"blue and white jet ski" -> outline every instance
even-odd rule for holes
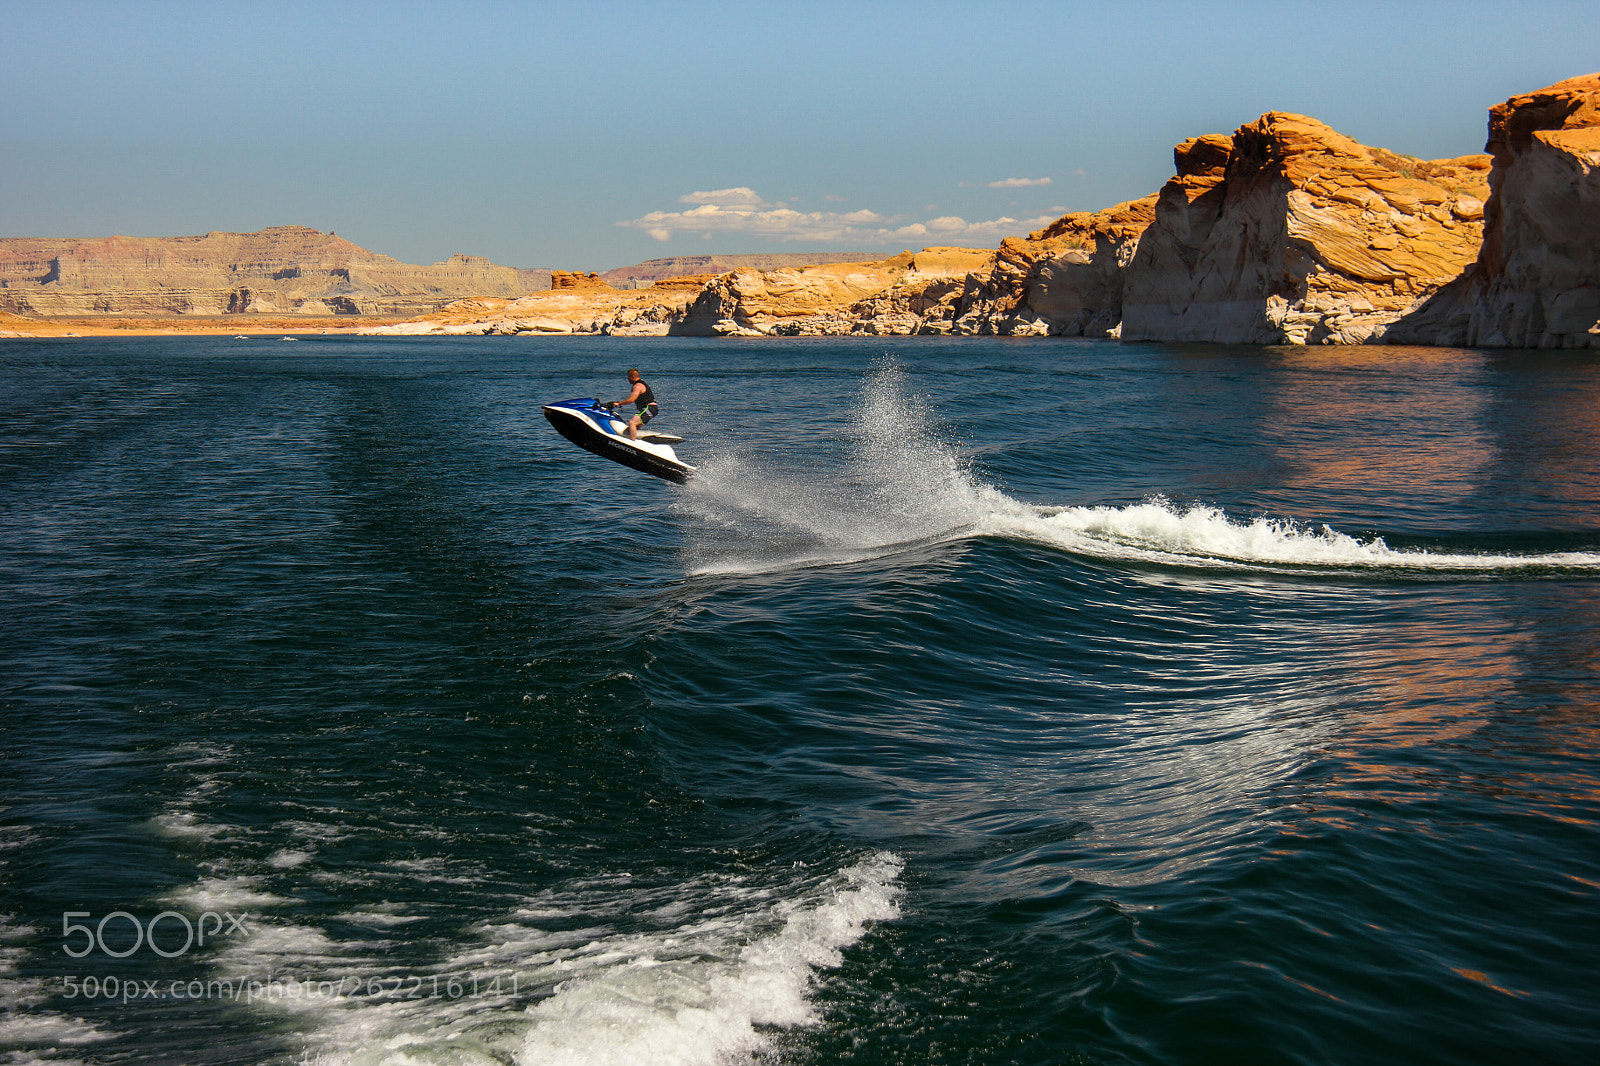
[[[683,442],[681,437],[641,430],[637,441],[631,440],[626,433],[630,414],[613,413],[611,407],[593,398],[578,398],[545,405],[542,412],[561,435],[584,449],[623,465],[678,484],[684,484],[698,469],[680,460],[671,445]]]

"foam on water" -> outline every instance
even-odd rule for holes
[[[626,876],[543,892],[499,921],[484,924],[437,963],[407,968],[422,978],[423,998],[350,993],[356,982],[397,972],[390,944],[336,942],[318,930],[279,923],[229,950],[218,972],[239,979],[271,973],[297,987],[297,993],[256,997],[250,1006],[292,1017],[304,1036],[305,1060],[328,1064],[503,1063],[580,1066],[645,1062],[686,1066],[748,1062],[770,1045],[774,1031],[819,1024],[813,999],[817,971],[841,966],[843,950],[862,938],[869,923],[894,919],[899,913],[901,859],[885,851],[819,879],[813,875],[790,886],[753,884],[742,876],[707,876],[674,886],[638,887]],[[469,994],[431,996],[436,979],[472,988]]]
[[[269,857],[268,864],[277,869],[291,869],[301,866],[312,859],[312,853],[306,850],[290,849],[280,849]]]
[[[1364,541],[1325,526],[1309,527],[1284,519],[1260,516],[1235,520],[1216,507],[1201,505],[1181,508],[1160,497],[1146,502],[1120,507],[1035,507],[1014,503],[989,514],[979,525],[978,532],[1030,540],[1101,559],[1142,561],[1226,569],[1270,569],[1299,568],[1350,571],[1398,569],[1422,572],[1484,572],[1547,569],[1586,572],[1600,571],[1600,552],[1570,552],[1521,555],[1486,553],[1447,553],[1391,548],[1379,536]]]
[[[176,889],[162,897],[164,901],[192,909],[196,914],[208,911],[247,911],[251,908],[272,907],[297,902],[293,899],[262,891],[258,888],[262,878],[257,876],[202,878],[193,884]]]
[[[193,812],[175,810],[158,815],[151,819],[150,824],[153,830],[161,835],[201,842],[209,842],[238,833],[237,828],[229,825],[202,822]]]
[[[76,1062],[62,1056],[62,1048],[79,1048],[113,1039],[117,1034],[78,1017],[43,1008],[53,993],[44,979],[20,976],[17,971],[28,950],[20,944],[36,936],[38,930],[31,926],[14,924],[9,916],[0,915],[0,1050],[4,1050],[7,1063],[49,1062],[58,1064]]]
[[[518,1051],[519,1064],[563,1063],[573,1066],[618,1066],[645,1061],[686,1066],[725,1062],[756,1053],[769,1043],[757,1026],[788,1028],[815,1024],[820,1020],[810,1000],[815,970],[840,966],[842,949],[861,939],[866,923],[898,917],[900,892],[894,881],[903,867],[900,858],[883,852],[846,870],[821,900],[778,904],[772,912],[785,920],[781,929],[753,941],[732,956],[726,927],[707,939],[720,950],[713,956],[661,958],[666,943],[638,945],[605,958],[557,987],[557,994],[531,1009],[537,1024]]]
[[[986,535],[1034,542],[1096,559],[1230,570],[1478,573],[1547,571],[1600,573],[1600,551],[1525,554],[1444,552],[1390,548],[1380,536],[1364,540],[1331,529],[1273,516],[1235,517],[1204,503],[1181,508],[1161,496],[1125,506],[1040,506],[1019,502],[977,478],[949,444],[935,437],[919,414],[927,405],[903,395],[902,374],[890,368],[870,377],[855,421],[855,444],[839,471],[802,474],[771,468],[745,457],[709,460],[674,505],[691,526],[690,574],[753,573],[862,561],[927,544]]]

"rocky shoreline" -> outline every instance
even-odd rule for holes
[[[150,336],[227,336],[276,337],[284,335],[355,333],[407,320],[401,316],[347,316],[230,314],[226,315],[99,315],[35,317],[20,316],[0,311],[0,338],[47,337]]]

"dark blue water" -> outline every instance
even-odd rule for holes
[[[1600,362],[1590,355],[1411,349],[1247,349],[1007,340],[616,341],[565,338],[327,339],[0,341],[0,1048],[12,1062],[175,1063],[1590,1063],[1600,1058],[1600,443]],[[678,488],[578,451],[545,424],[542,401],[623,391],[629,365],[641,366],[702,477]]]

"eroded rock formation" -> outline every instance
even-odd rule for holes
[[[714,278],[690,306],[682,322],[675,325],[672,332],[687,335],[903,335],[928,332],[947,332],[968,275],[975,270],[988,270],[995,253],[980,249],[937,247],[873,262],[824,264],[771,271],[738,270]]]
[[[157,238],[114,237],[90,240],[35,238],[0,238],[0,310],[38,315],[217,315],[229,313],[331,315],[403,315],[424,313],[466,296],[516,297],[547,284],[548,273],[499,266],[484,258],[459,255],[427,267],[409,264],[369,251],[342,238],[305,227],[285,226],[249,233],[211,233],[195,237]]]
[[[598,274],[591,272],[570,272],[557,270],[550,273],[550,288],[562,290],[602,290],[609,291],[613,288]]]
[[[577,334],[729,336],[802,335],[898,335],[951,332],[958,302],[974,273],[988,274],[996,254],[982,249],[930,248],[874,262],[832,263],[764,271],[741,269],[722,274],[663,279],[644,289],[613,289],[596,277],[554,272],[554,288],[513,301],[463,301],[414,321],[365,331],[378,334],[572,333]]]
[[[1486,155],[1428,162],[1364,146],[1307,116],[1271,112],[1226,138],[1215,135],[1184,142],[1176,150],[1177,173],[1158,194],[1154,219],[1125,270],[1122,338],[1250,343],[1362,343],[1381,337],[1383,329],[1455,278],[1475,258],[1480,242],[1489,163]]]
[[[1568,348],[1600,347],[1600,74],[1591,74],[1515,97],[1490,109],[1487,150],[1493,158],[1482,248],[1470,270],[1456,283],[1391,331],[1388,339],[1420,343],[1493,347]]]
[[[1100,211],[1069,214],[1024,239],[1007,237],[1001,244],[991,269],[969,275],[949,331],[962,334],[1116,336],[1122,317],[1122,273],[1138,246],[1141,235],[1154,219],[1155,195]]]

